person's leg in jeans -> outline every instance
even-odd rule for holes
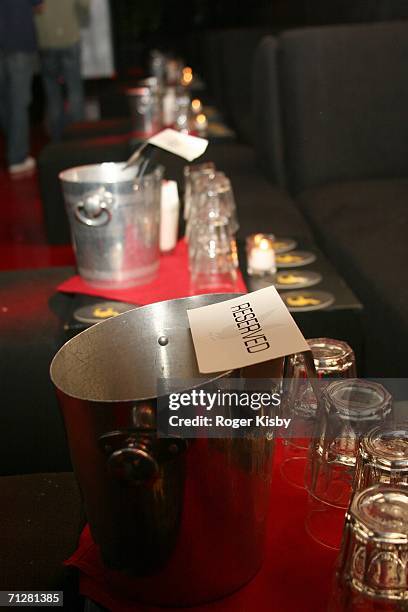
[[[66,122],[69,123],[83,120],[84,114],[84,97],[83,84],[81,74],[80,49],[80,44],[78,43],[69,48],[64,49],[62,53],[63,75],[67,90],[68,108]]]
[[[5,54],[5,58],[7,77],[8,96],[9,104],[7,122],[7,157],[9,166],[22,163],[28,156],[29,152],[29,107],[31,100],[31,89],[35,58],[34,54],[18,52]]]
[[[62,54],[59,49],[46,49],[41,52],[41,63],[42,77],[47,100],[47,115],[48,127],[52,140],[60,140],[64,126],[64,104],[62,88],[60,80],[63,75]]]

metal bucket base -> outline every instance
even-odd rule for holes
[[[136,587],[135,592],[123,590],[122,594],[136,605],[145,605],[156,606],[162,608],[183,608],[199,606],[214,603],[239,591],[248,585],[257,575],[261,569],[263,564],[263,558],[257,567],[247,576],[234,584],[232,584],[222,590],[215,591],[209,585],[206,593],[201,589],[196,593],[192,592],[189,597],[181,598],[172,589],[162,592],[159,581],[155,588],[147,590],[140,589],[139,593]]]
[[[126,289],[151,283],[157,276],[159,268],[159,263],[156,263],[151,266],[147,267],[144,274],[139,274],[130,278],[95,278],[95,274],[89,274],[89,271],[85,271],[80,268],[78,270],[81,277],[86,283],[96,288],[113,289]]]

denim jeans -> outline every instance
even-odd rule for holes
[[[7,160],[9,165],[17,164],[23,162],[29,154],[29,114],[28,110],[31,100],[31,87],[35,61],[35,54],[22,52],[9,53],[0,51],[0,122],[7,139]]]
[[[70,47],[58,49],[46,49],[41,51],[41,67],[44,86],[47,98],[48,116],[48,124],[52,140],[59,140],[66,125],[72,122],[82,120],[84,111],[84,100],[83,87],[80,68],[80,45],[78,43]],[[65,87],[67,96],[67,107],[65,111],[62,81]]]

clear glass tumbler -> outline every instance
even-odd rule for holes
[[[236,288],[237,278],[237,271],[232,246],[232,234],[228,217],[217,217],[210,221],[196,237],[196,246],[190,258],[191,289],[193,294],[217,291],[233,292]]]
[[[185,91],[177,93],[176,97],[175,114],[175,120],[174,129],[181,132],[188,133],[189,129],[189,120],[190,116],[191,100],[189,95]]]
[[[310,440],[313,436],[316,418],[317,406],[316,398],[309,381],[306,376],[306,368],[303,354],[296,354],[288,358],[285,379],[285,397],[283,405],[285,417],[291,419],[291,424],[288,429],[287,436],[283,441],[283,453],[281,465],[281,473],[284,479],[293,486],[304,489],[304,478]],[[319,379],[350,378],[356,377],[356,369],[355,356],[351,347],[345,342],[328,338],[315,338],[307,341],[311,349],[317,374]]]
[[[194,196],[193,189],[193,179],[198,175],[202,175],[215,173],[216,169],[215,165],[212,161],[196,164],[186,165],[184,168],[184,218],[187,222],[189,218],[192,205],[192,200]]]
[[[346,515],[343,538],[335,575],[333,590],[328,608],[329,612],[400,612],[408,610],[408,574],[407,570],[408,550],[408,487],[380,484],[363,490],[356,494]]]
[[[396,485],[408,484],[408,427],[404,425],[397,426],[391,425],[381,425],[372,429],[360,441],[353,484],[353,495],[363,489],[378,483],[384,483]]]
[[[305,523],[307,532],[316,541],[331,548],[339,549],[345,514],[351,499],[355,469],[360,440],[372,427],[383,423],[392,413],[392,397],[381,384],[359,379],[333,381],[323,389],[322,396],[322,404],[314,435],[310,445],[305,477],[306,488],[309,494],[309,505]]]

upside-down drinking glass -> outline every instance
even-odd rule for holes
[[[308,454],[309,442],[313,435],[316,420],[317,402],[310,383],[306,375],[306,368],[303,354],[296,354],[288,358],[287,364],[285,397],[283,405],[285,417],[292,419],[286,437],[283,441],[283,453],[281,465],[281,474],[285,480],[296,487],[304,489],[304,475]],[[307,340],[312,352],[317,375],[319,379],[352,378],[356,376],[355,356],[351,347],[345,342],[328,338],[317,338]]]
[[[195,237],[196,247],[190,254],[190,264],[191,286],[193,293],[211,292],[215,290],[228,292],[236,290],[237,272],[235,261],[235,255],[232,249],[232,235],[228,218],[224,217],[217,217],[210,220],[201,233]]]
[[[363,490],[356,494],[346,515],[342,544],[335,575],[334,586],[328,608],[329,612],[402,612],[408,610],[408,574],[407,570],[408,548],[408,487],[383,484],[378,484]]]
[[[202,175],[215,173],[216,168],[214,163],[210,161],[211,162],[205,162],[198,164],[186,165],[184,168],[184,219],[188,220],[192,206],[192,200],[194,196],[193,189],[193,179],[198,175]]]
[[[360,440],[353,483],[353,495],[363,489],[378,483],[385,483],[395,485],[408,484],[408,427],[405,423],[400,425],[381,425],[372,429]]]
[[[345,513],[351,499],[355,469],[360,440],[373,427],[381,424],[392,416],[392,398],[386,389],[378,383],[360,379],[337,380],[327,385],[322,392],[322,403],[313,438],[310,445],[305,477],[306,488],[309,494],[309,504],[305,524],[309,535],[318,542],[331,548],[339,549]]]

